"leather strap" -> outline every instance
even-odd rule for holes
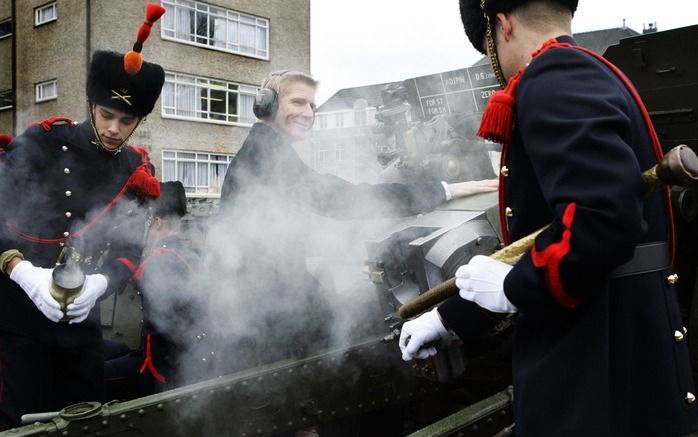
[[[633,257],[631,260],[615,268],[611,273],[610,277],[611,279],[653,272],[668,269],[671,265],[671,256],[669,250],[669,246],[667,242],[653,242],[641,244],[636,246]]]

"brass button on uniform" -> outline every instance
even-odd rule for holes
[[[669,285],[673,285],[677,283],[678,281],[678,275],[676,274],[672,274],[667,277],[667,282]]]
[[[65,212],[65,217],[67,218],[71,218],[72,214],[70,211],[66,211],[68,212]]]
[[[676,342],[680,342],[684,339],[684,335],[681,331],[677,330],[674,333],[674,339]]]
[[[70,174],[70,169],[68,168],[64,168],[63,172],[67,175],[68,174]]]
[[[68,236],[69,238],[70,233],[67,231],[66,230],[63,234],[63,236],[67,238]]]
[[[690,392],[687,392],[685,398],[684,397],[685,401],[689,404],[693,404],[695,402],[696,398],[694,394]]]
[[[500,170],[500,172],[504,177],[508,177],[510,172],[508,167],[506,166],[502,166]]]
[[[67,150],[68,152],[68,147],[65,145],[62,146],[62,151],[66,152]]]
[[[509,218],[513,217],[514,213],[513,209],[510,207],[506,207],[505,209],[505,213],[506,217],[510,217]]]
[[[72,192],[68,190],[66,192],[65,190],[65,195],[66,197],[70,197],[72,194]]]
[[[688,331],[686,327],[684,327],[686,326],[682,327],[683,333],[686,334],[687,334]]]
[[[62,247],[65,246],[65,243],[61,241],[60,243],[59,241],[59,245]]]

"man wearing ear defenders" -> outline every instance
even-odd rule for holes
[[[254,104],[254,113],[261,120],[253,126],[249,135],[227,171],[222,190],[221,201],[222,208],[232,205],[239,201],[247,187],[262,181],[279,189],[278,196],[294,192],[307,194],[302,198],[317,214],[350,218],[367,218],[385,216],[410,216],[429,210],[449,199],[467,196],[480,192],[495,191],[498,185],[495,180],[472,181],[450,184],[437,181],[416,183],[411,185],[397,184],[355,185],[333,175],[318,173],[304,164],[291,146],[292,142],[306,139],[310,136],[315,116],[315,95],[318,82],[309,75],[296,71],[272,72],[263,82]],[[371,211],[361,207],[363,200],[371,204]],[[375,208],[378,199],[383,208]],[[279,172],[277,166],[283,167],[284,171]]]
[[[305,245],[318,234],[309,223],[314,213],[326,217],[347,219],[410,216],[430,210],[449,199],[497,189],[497,181],[493,180],[447,184],[437,180],[416,182],[412,184],[353,184],[334,175],[318,173],[304,163],[293,148],[291,143],[310,137],[315,115],[317,81],[307,74],[295,71],[272,72],[262,83],[253,108],[260,121],[253,126],[242,147],[229,166],[222,186],[220,223],[222,232],[212,234],[225,234],[230,240],[226,247],[239,248],[239,256],[233,258],[225,248],[216,259],[240,258],[233,267],[235,286],[244,294],[257,294],[269,292],[277,299],[263,315],[273,320],[263,327],[266,333],[282,332],[285,337],[294,329],[286,327],[286,319],[310,318],[307,308],[312,307],[316,310],[323,305],[309,297],[313,290],[323,290],[318,281],[307,269]],[[294,309],[300,300],[309,300],[305,308]],[[267,348],[262,359],[272,361],[269,350],[278,348]],[[311,335],[302,335],[315,345],[317,340]],[[297,347],[299,339],[295,339],[293,347]],[[258,301],[249,304],[259,306]]]
[[[293,142],[307,139],[311,134],[316,110],[315,97],[318,82],[307,74],[295,71],[272,72],[262,83],[253,108],[260,121],[252,126],[249,135],[228,168],[222,188],[219,221],[208,233],[213,247],[206,251],[232,280],[230,285],[214,284],[226,287],[238,306],[246,309],[244,314],[234,316],[238,325],[244,326],[243,332],[236,331],[236,335],[246,336],[233,351],[238,369],[305,354],[328,346],[329,332],[341,324],[340,317],[348,317],[349,307],[342,307],[341,315],[332,311],[341,295],[328,300],[330,288],[311,274],[306,266],[306,244],[322,239],[321,247],[331,246],[328,236],[313,225],[316,215],[341,219],[361,219],[415,215],[430,210],[449,199],[497,189],[497,180],[477,181],[449,184],[439,181],[416,181],[411,184],[353,184],[334,175],[318,173],[303,162],[292,146]],[[360,323],[351,324],[351,335],[359,335]],[[372,428],[372,435],[391,435]],[[349,296],[359,301],[367,296]],[[366,304],[364,312],[373,308]],[[243,324],[239,318],[249,318]]]

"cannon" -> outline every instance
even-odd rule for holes
[[[142,398],[103,404],[90,402],[69,406],[59,412],[27,417],[29,425],[0,434],[4,436],[83,436],[204,435],[253,436],[275,435],[317,424],[333,424],[347,435],[361,435],[360,421],[371,416],[374,424],[388,420],[395,435],[411,434],[415,437],[469,435],[478,436],[513,435],[508,352],[509,332],[506,325],[474,344],[463,345],[456,339],[431,360],[417,363],[403,363],[394,338],[402,320],[395,315],[401,305],[455,274],[455,269],[476,254],[489,254],[500,247],[496,194],[483,194],[450,202],[425,215],[393,221],[366,238],[362,278],[351,292],[364,297],[371,308],[372,325],[350,344],[226,374]],[[479,114],[496,82],[486,65],[407,80],[385,93],[379,130],[385,141],[383,159],[385,179],[400,181],[428,173],[449,181],[466,180],[468,167],[459,165],[475,150],[479,156],[477,170],[493,176],[490,156],[496,156],[497,146],[471,137]],[[636,85],[650,112],[665,150],[683,142],[698,151],[698,62],[685,54],[698,52],[698,25],[626,39],[608,49],[605,56],[621,68]],[[691,244],[698,235],[695,193],[682,189],[673,194],[679,234],[676,270],[681,278],[680,302],[690,329],[694,329],[698,313],[698,299],[694,299],[698,256]],[[694,363],[698,358],[698,339],[688,336]]]

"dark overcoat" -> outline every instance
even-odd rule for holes
[[[290,139],[264,123],[257,123],[252,128],[241,149],[230,164],[223,184],[221,198],[220,229],[211,232],[219,246],[223,238],[229,238],[219,259],[228,263],[222,270],[230,271],[232,260],[241,260],[233,268],[231,291],[235,289],[241,305],[260,311],[266,320],[261,328],[250,339],[251,347],[262,351],[262,356],[252,356],[249,361],[253,364],[281,358],[303,350],[307,341],[311,347],[322,346],[324,333],[332,326],[321,284],[306,268],[306,244],[319,234],[312,226],[313,215],[348,219],[414,215],[431,209],[446,200],[444,189],[440,181],[427,181],[408,185],[395,183],[377,184],[354,184],[330,174],[320,174],[305,164],[291,145]]]
[[[144,217],[139,210],[139,199],[143,193],[139,184],[153,174],[145,151],[127,146],[118,154],[104,152],[95,145],[95,133],[90,121],[79,124],[63,118],[53,118],[30,127],[8,145],[0,163],[0,252],[16,248],[36,267],[53,268],[66,244],[75,248],[81,257],[81,265],[85,274],[102,273],[108,277],[108,293],[122,289],[131,274],[128,266],[139,262],[144,229]],[[0,278],[0,351],[1,366],[0,419],[4,415],[16,422],[20,413],[55,410],[79,401],[100,400],[103,386],[99,305],[94,307],[85,321],[77,324],[55,323],[47,319],[9,276],[2,274]]]
[[[607,66],[593,56],[572,48],[552,48],[532,60],[522,75],[516,95],[516,116],[512,142],[505,148],[500,181],[500,198],[506,230],[512,242],[549,223],[553,224],[536,238],[535,246],[509,273],[504,282],[505,295],[520,310],[515,323],[513,359],[514,400],[517,436],[682,436],[698,428],[698,414],[685,334],[668,268],[621,277],[613,270],[632,259],[637,244],[671,241],[668,207],[664,192],[645,196],[641,174],[657,162],[642,113],[625,84]],[[499,315],[491,314],[462,299],[454,297],[439,308],[448,325],[466,340],[490,326]],[[559,41],[575,44],[570,37],[559,37]]]

